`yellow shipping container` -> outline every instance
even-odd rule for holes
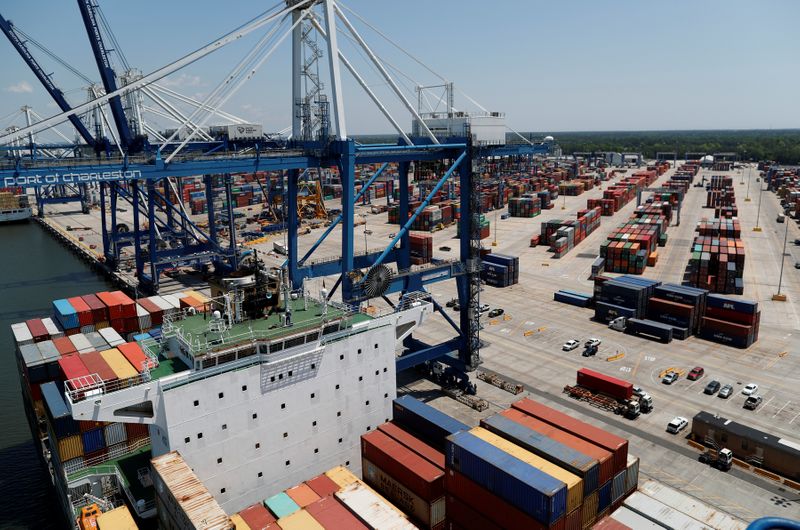
[[[189,296],[200,302],[204,304],[209,302],[209,298],[197,291],[193,290],[186,290],[183,295]]]
[[[128,509],[125,505],[103,513],[96,519],[97,525],[99,530],[138,530],[138,527]]]
[[[233,523],[236,530],[251,530],[251,527],[242,519],[240,515],[234,514],[229,517]]]
[[[581,478],[546,460],[491,432],[480,427],[475,427],[470,432],[474,435],[558,480],[565,483],[567,487],[567,500],[566,513],[570,513],[581,506],[583,499],[583,482]]]
[[[326,472],[325,475],[338,485],[341,489],[355,482],[359,482],[359,479],[351,472],[346,468],[341,465]]]
[[[74,435],[58,440],[58,450],[59,458],[62,463],[75,458],[79,458],[83,456],[83,447],[81,435]]]
[[[139,374],[136,370],[117,348],[113,348],[99,353],[112,369],[119,379],[121,380],[137,376]]]
[[[587,529],[593,525],[596,519],[599,502],[599,493],[597,490],[585,497],[582,507],[582,528]]]
[[[308,512],[302,509],[288,516],[280,518],[277,522],[282,530],[325,530],[325,528],[316,521]]]

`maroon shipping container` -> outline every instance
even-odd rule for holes
[[[705,328],[723,332],[723,333],[737,337],[747,337],[753,329],[753,326],[742,325],[707,317],[702,318],[701,328]]]
[[[592,530],[635,530],[620,522],[615,520],[610,517],[606,516],[601,520],[596,523],[592,526]]]
[[[53,342],[56,348],[62,356],[63,356],[78,352],[72,342],[67,336],[54,339],[53,338]]]
[[[126,318],[122,320],[122,327],[123,333],[131,333],[140,331],[139,320],[137,316],[133,318]]]
[[[686,318],[691,318],[694,307],[690,305],[675,302],[668,300],[653,297],[649,299],[648,306],[648,310],[652,309],[654,310],[661,311],[670,315],[678,316]]]
[[[463,502],[452,494],[446,495],[446,511],[448,524],[447,528],[462,528],[466,530],[503,530],[501,526],[497,525],[474,509],[480,507],[480,505],[472,505]]]
[[[106,305],[94,294],[89,294],[81,297],[84,302],[92,309],[92,319],[94,323],[106,321],[109,319]]]
[[[379,431],[374,431],[361,436],[361,455],[382,471],[402,484],[425,501],[431,502],[444,496],[444,471],[384,433]]]
[[[581,506],[577,508],[563,518],[564,522],[564,530],[582,530],[582,511]]]
[[[305,482],[316,494],[323,498],[339,491],[340,487],[331,479],[323,474]]]
[[[551,408],[527,398],[512,403],[512,407],[581,438],[613,453],[614,457],[614,474],[625,470],[627,465],[628,440],[622,438]]]
[[[327,530],[369,530],[369,527],[365,525],[343,505],[334,497],[325,497],[305,507],[305,510],[321,525]]]
[[[239,512],[240,517],[247,523],[251,530],[266,530],[272,524],[276,522],[276,520],[268,510],[260,503],[256,503]]]
[[[138,301],[139,305],[149,313],[151,321],[152,326],[160,326],[163,322],[163,310],[156,304],[148,298],[143,298]]]
[[[125,324],[125,319],[112,319],[109,323],[110,327],[111,327],[115,330],[122,335],[129,333],[125,329],[126,325]]]
[[[514,529],[543,530],[548,527],[466,477],[453,469],[446,469],[445,488],[448,494],[456,497],[466,504],[475,507],[479,512],[502,528]],[[558,523],[549,527],[556,528]]]
[[[149,437],[149,428],[147,424],[133,423],[125,423],[126,432],[129,441],[142,438]]]
[[[599,463],[599,483],[603,484],[613,478],[614,472],[614,457],[613,453],[596,445],[547,423],[512,408],[499,412],[503,416],[586,455],[596,459]]]
[[[577,371],[577,384],[593,391],[605,394],[620,400],[630,399],[633,394],[633,387],[632,383],[585,368],[582,368]]]
[[[49,334],[41,319],[31,319],[26,321],[26,324],[29,330],[33,337],[34,342],[41,342],[49,339]]]
[[[80,354],[80,358],[90,374],[96,374],[105,382],[114,381],[118,379],[116,374],[103,358],[99,352],[92,351],[86,353]]]
[[[115,297],[118,301],[121,308],[123,318],[136,318],[137,314],[135,304],[135,302],[122,291],[114,291],[109,294]]]
[[[120,300],[113,294],[109,292],[100,292],[96,293],[96,297],[106,306],[108,318],[104,320],[118,320],[124,318],[123,309]]]
[[[748,326],[753,325],[756,323],[759,313],[748,314],[739,312],[733,310],[709,307],[706,307],[705,316],[711,318]]]
[[[379,426],[378,429],[441,469],[445,469],[445,456],[443,452],[437,450],[394,423],[388,422]]]
[[[66,300],[76,310],[78,317],[80,327],[92,325],[94,323],[92,310],[86,302],[80,297],[73,297]]]

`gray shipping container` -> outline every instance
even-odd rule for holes
[[[693,497],[683,493],[664,484],[651,480],[646,480],[640,485],[639,492],[670,506],[695,519],[704,522],[718,530],[745,530],[748,524],[743,521],[735,518],[708,505]]]
[[[634,512],[665,528],[671,529],[690,530],[715,530],[714,528],[695,519],[676,509],[646,495],[637,491],[633,493],[624,500],[624,506]]]

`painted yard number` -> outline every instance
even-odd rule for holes
[[[657,359],[653,356],[646,356],[645,355],[644,360],[652,362],[656,360]]]
[[[623,366],[621,368],[620,366],[620,371],[628,373],[632,371],[631,367]]]

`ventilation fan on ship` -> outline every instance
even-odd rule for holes
[[[367,274],[364,284],[364,293],[369,298],[373,298],[381,296],[386,292],[390,285],[392,280],[392,271],[385,265],[381,264],[370,269]]]

